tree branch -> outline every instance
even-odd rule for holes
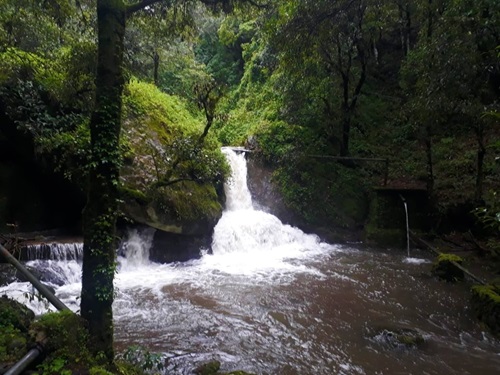
[[[148,6],[152,5],[159,2],[164,0],[142,0],[134,4],[128,5],[126,9],[127,16],[129,16],[133,13],[143,9]]]

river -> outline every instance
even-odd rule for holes
[[[406,250],[368,249],[361,246],[342,246],[323,243],[315,236],[283,224],[274,216],[255,209],[246,185],[246,165],[244,154],[224,149],[233,170],[232,181],[226,185],[227,207],[215,229],[211,255],[205,250],[201,259],[168,265],[149,262],[148,256],[154,232],[131,230],[120,251],[118,272],[115,279],[116,295],[114,306],[116,350],[122,352],[132,345],[139,345],[168,359],[165,374],[190,374],[199,363],[214,359],[221,360],[224,370],[240,369],[264,375],[381,374],[491,375],[500,373],[500,342],[484,331],[468,307],[468,284],[448,284],[431,278],[429,254],[412,250],[413,259],[406,256]],[[53,285],[58,296],[75,311],[79,309],[81,247],[73,244],[67,246],[67,254],[58,250],[51,260],[32,260],[28,265],[55,274]],[[426,340],[419,348],[395,344],[390,333],[405,329],[417,332]],[[30,287],[25,283],[14,283],[0,288],[0,292],[22,300]],[[46,312],[47,306],[35,300],[27,303],[38,313]]]

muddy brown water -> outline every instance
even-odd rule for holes
[[[181,265],[163,270],[175,275],[164,280],[157,274],[156,284],[127,289],[127,296],[118,297],[116,310],[122,311],[116,322],[116,343],[118,351],[137,343],[152,352],[158,352],[174,357],[166,363],[170,374],[190,374],[197,364],[217,358],[226,370],[241,369],[260,374],[304,375],[323,374],[451,374],[491,375],[500,373],[500,343],[484,330],[472,315],[468,304],[470,284],[449,284],[436,280],[429,275],[430,263],[407,262],[402,251],[359,250],[344,247],[318,254],[309,259],[291,262],[306,268],[289,274],[272,271],[245,275],[203,270],[196,280],[197,263]],[[416,330],[426,339],[420,348],[392,345],[380,334],[384,329],[391,331],[402,329]],[[429,257],[424,251],[412,255],[425,259]]]

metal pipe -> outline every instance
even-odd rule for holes
[[[6,372],[5,371],[4,375],[18,375],[22,373],[39,355],[43,353],[43,348],[38,345],[32,349],[22,358],[13,366]]]
[[[461,265],[454,261],[449,262],[451,263],[456,267],[464,272],[465,274],[478,283],[482,285],[487,285],[485,281],[473,274]],[[437,250],[431,245],[422,239],[418,237],[415,233],[411,232],[410,232],[414,240],[419,243],[423,245],[433,252],[438,255],[442,254],[441,252]]]
[[[4,247],[0,244],[0,254],[11,264],[20,272],[25,276],[28,281],[32,283],[32,284],[54,307],[60,311],[67,310],[71,310],[61,301],[44,285],[33,275]]]

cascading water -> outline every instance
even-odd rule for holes
[[[244,152],[236,152],[230,148],[223,148],[223,152],[231,166],[232,177],[225,186],[226,200],[226,209],[215,228],[212,245],[213,257],[206,257],[206,262],[213,266],[222,267],[226,272],[235,273],[241,273],[258,272],[270,269],[291,269],[295,266],[286,259],[305,257],[312,252],[322,252],[328,249],[333,250],[333,246],[320,242],[318,237],[314,235],[309,235],[296,228],[284,224],[276,217],[268,213],[253,208],[252,198],[247,185],[247,168]]]
[[[483,331],[465,308],[468,298],[467,288],[438,282],[425,276],[429,265],[417,263],[401,263],[400,252],[371,252],[321,243],[317,237],[281,223],[276,217],[254,209],[246,184],[246,165],[244,156],[229,149],[223,149],[233,171],[231,180],[226,187],[227,207],[214,231],[213,254],[204,254],[201,259],[175,264],[157,264],[149,261],[148,251],[152,240],[153,231],[131,232],[119,252],[119,271],[115,278],[116,296],[114,304],[115,342],[118,352],[132,345],[140,345],[153,352],[161,352],[168,358],[166,374],[173,375],[190,374],[200,362],[218,358],[223,364],[223,372],[239,369],[258,374],[301,375],[403,374],[496,375],[500,367],[499,342]],[[392,348],[380,335],[399,328],[412,329],[424,336],[428,343],[422,348]],[[60,286],[54,285],[57,296],[77,311],[80,290],[79,271],[74,270],[75,280]],[[0,293],[10,293],[15,287],[0,287]],[[56,261],[64,268],[73,259]],[[19,287],[28,288],[25,283],[14,283]]]

